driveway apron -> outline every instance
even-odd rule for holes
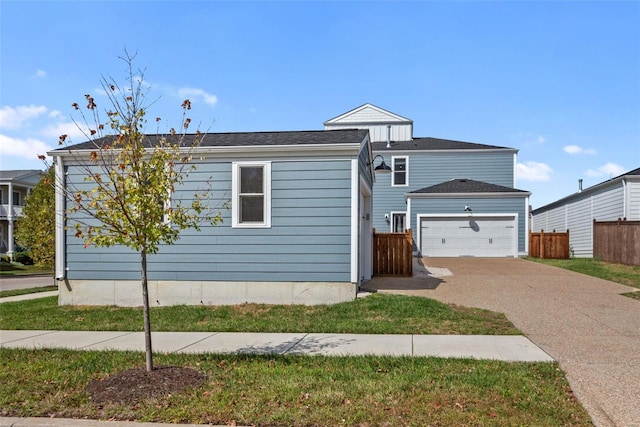
[[[427,271],[422,270],[422,287],[415,276],[403,287],[400,279],[376,278],[366,286],[381,291],[423,296],[449,303],[482,308],[505,313],[509,320],[535,343],[558,361],[567,376],[573,391],[590,414],[596,426],[610,426],[623,427],[640,426],[640,301],[619,295],[638,289],[521,259],[483,258],[425,258],[421,260]]]

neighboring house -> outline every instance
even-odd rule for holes
[[[624,217],[628,220],[640,220],[640,168],[638,168],[583,190],[580,187],[578,192],[536,209],[532,211],[532,231],[537,232],[541,230],[563,232],[569,229],[570,247],[575,257],[593,257],[593,221],[609,221]]]
[[[14,254],[16,247],[14,235],[16,222],[22,214],[22,209],[29,194],[39,181],[44,172],[37,170],[7,170],[5,171],[0,171],[0,255],[5,255],[13,259]]]
[[[528,218],[529,192],[516,189],[516,149],[504,147],[434,138],[413,138],[413,121],[370,104],[364,105],[324,122],[325,129],[339,129],[358,128],[369,130],[373,149],[374,165],[379,171],[382,161],[391,168],[389,174],[377,173],[373,193],[373,228],[381,232],[412,230],[417,253],[422,256],[435,257],[441,256],[514,257],[528,254]]]
[[[148,266],[150,301],[155,305],[193,304],[282,303],[318,304],[354,300],[359,284],[370,279],[372,272],[372,235],[371,218],[373,181],[371,144],[367,130],[337,130],[208,134],[198,150],[197,169],[172,197],[189,197],[188,188],[202,190],[211,176],[211,198],[216,204],[231,200],[230,210],[222,210],[224,222],[216,227],[204,226],[200,231],[184,230],[176,244],[162,246],[158,253],[149,257]],[[67,230],[61,214],[57,222],[56,278],[64,283],[60,288],[60,304],[104,304],[136,306],[141,304],[139,255],[124,247],[85,247],[71,226]],[[88,156],[93,147],[89,142],[49,152],[55,161],[57,180],[65,179],[67,185],[80,183],[85,178],[77,162],[78,156]],[[256,217],[243,217],[237,206],[243,195],[238,184],[248,179],[260,188],[261,208]],[[55,210],[62,212],[66,200],[58,190]]]

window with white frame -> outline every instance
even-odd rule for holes
[[[404,233],[406,229],[406,212],[391,212],[391,232],[398,233]]]
[[[271,226],[271,162],[234,162],[232,165],[232,227],[267,228]]]
[[[20,192],[15,191],[13,192],[12,205],[15,206],[21,206],[21,196]]]
[[[408,186],[408,158],[406,155],[401,157],[392,157],[392,186]]]

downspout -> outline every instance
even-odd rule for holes
[[[62,281],[66,279],[66,261],[65,228],[65,201],[66,183],[62,156],[57,156],[55,159],[55,233],[56,240],[55,253],[55,277],[57,281]]]

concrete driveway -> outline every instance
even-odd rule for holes
[[[412,279],[401,279],[375,278],[366,286],[381,291],[423,296],[450,303],[483,308],[505,313],[507,317],[535,343],[557,360],[565,372],[575,394],[590,414],[596,426],[640,426],[640,301],[619,295],[638,289],[521,259],[426,258],[421,261],[426,268],[419,269]]]

